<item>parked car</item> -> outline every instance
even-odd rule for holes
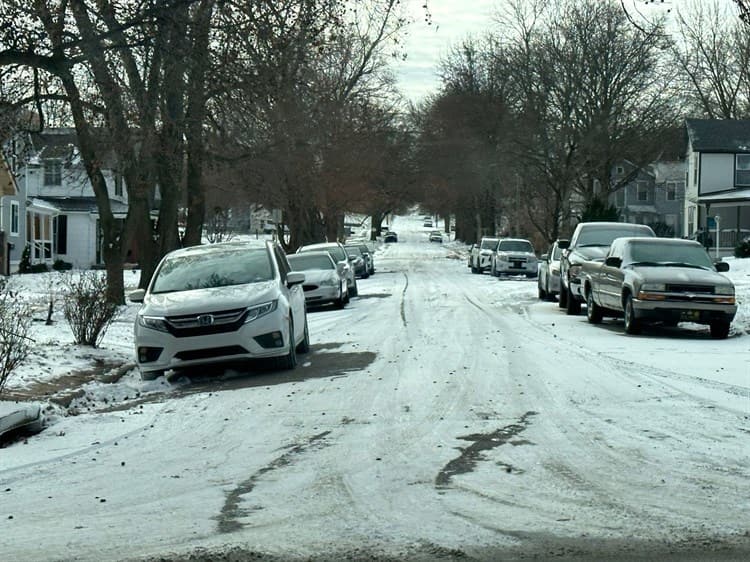
[[[606,255],[613,240],[620,237],[655,237],[655,233],[649,226],[628,223],[610,222],[584,222],[577,225],[568,244],[559,244],[563,250],[560,261],[561,286],[558,301],[559,308],[565,308],[568,315],[580,314],[581,304],[585,298],[582,291],[580,272],[584,262],[591,259],[602,258]]]
[[[293,271],[302,271],[305,275],[305,281],[303,287],[306,303],[310,306],[316,306],[332,303],[342,309],[349,300],[346,275],[343,264],[336,264],[330,254],[325,251],[311,252],[289,255],[288,260]]]
[[[297,253],[301,253],[311,251],[318,251],[323,250],[329,252],[336,263],[342,262],[346,265],[345,270],[347,281],[348,292],[350,297],[356,297],[358,294],[358,290],[354,268],[352,267],[347,253],[343,244],[336,242],[319,243],[302,246],[297,249]]]
[[[680,321],[708,324],[712,338],[722,339],[728,336],[730,325],[736,313],[735,290],[731,281],[719,273],[729,270],[729,265],[724,262],[713,263],[703,246],[697,241],[657,238],[619,238],[614,240],[604,260],[588,261],[583,264],[581,275],[587,306],[587,317],[590,323],[600,323],[605,316],[624,316],[625,330],[628,334],[639,334],[643,323],[659,322],[675,327]]]
[[[443,241],[443,237],[441,232],[436,230],[430,232],[429,237],[429,241],[431,242],[435,242],[442,243]]]
[[[568,240],[557,240],[551,246],[548,252],[540,257],[538,277],[538,295],[539,299],[552,300],[560,293],[560,259],[562,251],[560,243],[566,244]]]
[[[367,274],[372,276],[375,272],[374,259],[374,252],[370,249],[368,245],[363,242],[353,242],[345,244],[346,248],[353,246],[358,248],[362,256],[365,261]]]
[[[345,251],[346,251],[350,262],[355,271],[355,275],[361,278],[365,278],[369,277],[369,273],[366,260],[361,251],[359,246],[345,245]]]
[[[524,239],[504,238],[500,239],[491,257],[490,271],[493,276],[510,275],[524,275],[530,278],[538,276],[538,261],[533,246],[530,241]]]
[[[424,220],[423,227],[428,228],[432,228],[433,226],[433,221],[430,219]]]
[[[479,274],[490,269],[492,255],[499,241],[498,237],[483,237],[479,244],[474,244],[470,247],[469,264],[472,273]]]
[[[306,274],[292,271],[282,248],[277,242],[267,241],[261,244],[243,243],[227,243],[190,247],[169,252],[160,262],[147,288],[130,293],[130,301],[144,303],[137,314],[134,329],[136,360],[143,380],[153,379],[171,369],[178,369],[199,365],[258,358],[276,358],[278,368],[293,369],[297,363],[297,354],[309,351],[308,326],[302,285]]]
[[[384,242],[387,243],[397,243],[398,241],[398,236],[396,232],[392,231],[387,231],[384,236]]]

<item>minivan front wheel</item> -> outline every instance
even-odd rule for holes
[[[293,321],[290,320],[289,325],[289,338],[287,354],[276,358],[276,364],[278,369],[283,370],[291,370],[295,368],[297,364],[296,345],[294,339],[294,326]]]

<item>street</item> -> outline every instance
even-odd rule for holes
[[[0,551],[4,560],[102,560],[109,559],[214,560],[240,551],[274,559],[483,560],[541,558],[596,560],[607,559],[742,560],[750,556],[750,355],[746,335],[712,341],[706,329],[652,329],[637,337],[625,336],[620,319],[589,326],[585,316],[567,316],[553,303],[536,300],[536,280],[471,275],[464,255],[450,245],[429,243],[417,218],[402,217],[393,224],[400,242],[382,246],[376,255],[377,274],[360,282],[360,295],[346,309],[309,312],[312,351],[293,372],[232,370],[199,373],[174,381],[162,392],[129,407],[67,418],[24,444],[0,450]]]

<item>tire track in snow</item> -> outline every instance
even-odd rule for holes
[[[405,298],[407,289],[409,284],[409,280],[408,276],[405,271],[403,274],[405,279],[405,284],[401,296],[400,310],[400,314],[402,321],[403,326],[406,327],[407,325],[405,313]]]

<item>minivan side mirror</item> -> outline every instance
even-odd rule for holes
[[[605,260],[605,264],[606,266],[619,268],[620,267],[622,263],[622,259],[618,257],[614,256],[608,256]]]
[[[305,274],[302,272],[298,272],[292,271],[287,274],[286,281],[287,286],[290,287],[303,283],[305,280]]]
[[[561,249],[568,249],[570,244],[570,242],[566,240],[562,240],[558,241],[558,247]]]
[[[144,301],[145,293],[145,289],[136,289],[129,294],[128,297],[131,302],[137,303],[141,303]]]

